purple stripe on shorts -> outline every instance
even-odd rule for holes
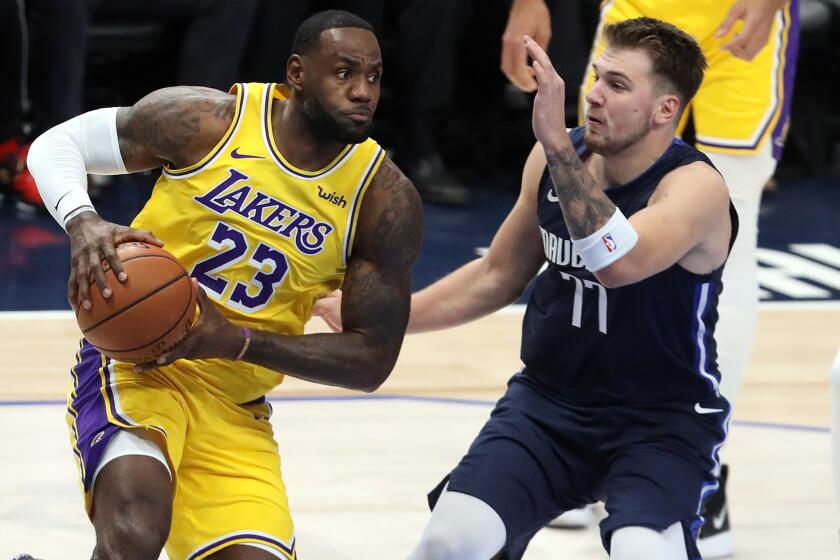
[[[799,33],[800,29],[799,14],[799,0],[791,0],[789,7],[789,15],[783,11],[784,23],[786,28],[787,42],[784,54],[784,67],[783,82],[781,91],[783,102],[781,112],[771,135],[773,156],[777,161],[781,158],[789,124],[792,99],[794,91],[794,83],[799,46]]]
[[[109,422],[106,411],[106,403],[100,390],[101,386],[100,369],[103,363],[102,354],[85,340],[80,351],[80,359],[75,368],[76,380],[75,395],[70,403],[71,415],[75,417],[76,446],[83,464],[84,484],[85,491],[89,491],[93,475],[98,465],[107,443],[119,427]]]
[[[268,543],[276,546],[286,553],[291,557],[295,557],[295,540],[293,539],[291,546],[287,547],[285,544],[278,540],[273,539],[264,535],[243,533],[238,533],[213,542],[203,547],[190,556],[188,560],[192,560],[225,543],[242,539],[247,539],[259,542]]]
[[[777,85],[778,101],[782,107],[775,109],[780,111],[769,138],[772,143],[772,155],[777,161],[781,158],[790,118],[790,114],[799,45],[799,0],[791,0],[789,14],[782,8],[782,41],[785,42],[784,51],[779,53],[779,63],[783,65],[781,83]],[[772,118],[765,123],[757,138],[756,142],[749,146],[735,146],[706,141],[697,141],[703,146],[733,150],[744,150],[753,151],[759,146],[773,120]]]

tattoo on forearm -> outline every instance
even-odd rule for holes
[[[586,169],[573,147],[569,146],[556,154],[547,155],[548,166],[569,232],[574,238],[579,239],[590,235],[607,222],[615,212],[616,208]]]
[[[248,361],[309,381],[355,389],[369,389],[375,387],[387,377],[396,361],[407,322],[410,304],[410,291],[407,271],[405,278],[388,279],[371,263],[356,258],[348,267],[343,286],[345,293],[343,308],[344,332],[339,334],[313,334],[302,336],[280,336],[258,333],[252,340],[248,355]]]
[[[366,330],[376,342],[376,348],[380,355],[379,361],[395,361],[405,332],[410,306],[410,285],[406,278],[386,278],[377,270],[363,264],[349,269],[343,285],[343,290],[353,296],[344,302],[342,313],[345,328]]]

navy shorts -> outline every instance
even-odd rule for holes
[[[609,553],[611,533],[620,527],[641,526],[661,531],[678,522],[683,524],[689,559],[701,558],[694,542],[702,522],[699,515],[704,501],[718,488],[713,474],[717,459],[716,454],[725,437],[725,425],[730,407],[723,398],[711,402],[723,411],[701,415],[694,411],[694,404],[677,404],[666,407],[586,406],[572,405],[540,389],[531,378],[517,373],[465,457],[443,482],[428,495],[432,508],[446,483],[448,490],[473,495],[491,506],[501,517],[506,527],[507,541],[501,558],[520,559],[533,535],[562,512],[603,500],[609,516],[600,524],[602,543]]]

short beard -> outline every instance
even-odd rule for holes
[[[333,142],[344,144],[357,144],[368,138],[368,132],[372,124],[372,120],[362,126],[356,127],[344,126],[330,115],[325,110],[315,94],[304,94],[303,111],[303,116],[317,138],[322,141]]]
[[[652,129],[650,122],[644,122],[642,126],[638,131],[634,132],[623,138],[613,141],[609,139],[603,140],[596,140],[592,139],[586,130],[584,137],[584,143],[591,152],[604,156],[613,156],[623,151],[637,143],[642,139],[649,134]]]

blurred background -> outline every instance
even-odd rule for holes
[[[485,246],[516,198],[522,164],[534,140],[530,125],[531,95],[515,89],[500,71],[501,40],[511,3],[507,0],[348,0],[343,2],[247,0],[0,0],[0,217],[0,273],[0,310],[68,309],[64,296],[68,256],[66,236],[44,211],[33,182],[23,164],[30,141],[47,128],[85,111],[105,106],[130,105],[152,90],[177,84],[202,85],[225,90],[238,81],[282,81],[295,29],[310,14],[326,8],[345,8],[369,20],[377,30],[384,56],[383,92],[373,134],[417,186],[426,205],[427,226],[424,252],[414,274],[417,289],[471,258]],[[840,0],[800,0],[801,42],[788,143],[774,178],[767,184],[761,212],[759,241],[763,299],[837,299],[840,288],[840,109],[830,84],[840,79]],[[567,85],[569,127],[575,125],[578,92],[598,19],[597,0],[550,1],[553,36],[548,52]],[[111,220],[127,224],[144,203],[157,176],[151,174],[110,178],[92,177],[89,188],[100,213]]]

